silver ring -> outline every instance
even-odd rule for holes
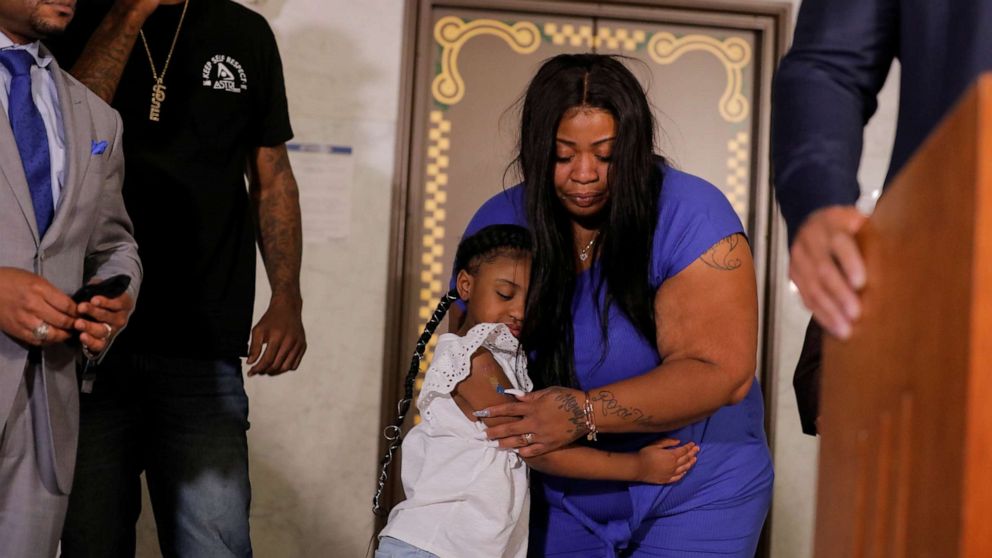
[[[35,339],[39,341],[46,341],[50,332],[50,327],[47,323],[43,321],[43,322],[34,328],[33,328],[31,332]]]
[[[525,445],[529,445],[533,443],[534,434],[532,433],[526,433],[522,435],[523,442],[524,440]]]
[[[113,332],[113,327],[110,325],[106,323],[101,323],[106,329],[106,334],[105,338],[108,339],[110,338]]]
[[[86,359],[91,361],[96,359],[97,355],[96,353],[92,352],[89,348],[82,344],[81,349],[83,354]]]

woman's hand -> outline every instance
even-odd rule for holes
[[[561,387],[553,387],[519,396],[517,402],[503,404],[476,411],[475,415],[480,418],[501,417],[519,417],[516,421],[487,428],[487,437],[498,441],[501,448],[519,448],[519,454],[525,458],[538,456],[565,446],[587,433],[584,414],[585,394],[579,390]]]

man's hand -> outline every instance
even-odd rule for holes
[[[77,313],[74,301],[42,277],[17,268],[0,268],[0,330],[16,340],[35,346],[43,346],[63,342],[68,339]],[[45,332],[43,337],[36,336],[36,332]]]
[[[268,309],[252,330],[247,365],[253,365],[247,374],[251,377],[258,374],[278,375],[291,370],[296,370],[300,364],[307,347],[304,329],[301,316],[301,303],[284,303],[273,298]],[[262,350],[263,343],[265,347],[264,354]]]
[[[836,337],[845,339],[850,335],[852,322],[861,315],[861,305],[857,292],[864,287],[866,279],[865,266],[854,236],[867,218],[852,206],[833,206],[818,210],[810,215],[800,228],[791,247],[789,277],[796,285],[806,307],[811,310],[816,321]]]
[[[78,304],[77,312],[81,317],[75,320],[73,327],[80,332],[80,341],[89,352],[95,354],[101,353],[107,346],[112,337],[123,329],[127,323],[134,305],[134,301],[129,294],[125,293],[115,298],[111,299],[101,296],[94,297],[89,301]]]

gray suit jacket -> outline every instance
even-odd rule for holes
[[[121,193],[124,165],[121,142],[122,124],[118,114],[84,86],[52,63],[50,67],[57,89],[66,142],[65,182],[53,221],[43,238],[39,236],[28,186],[7,115],[0,110],[0,267],[15,267],[38,274],[69,295],[92,278],[104,278],[117,274],[128,274],[131,278],[130,294],[136,300],[142,271],[130,220],[125,210]],[[79,405],[76,366],[81,351],[64,343],[43,348],[42,365],[50,428],[50,436],[55,460],[55,474],[59,489],[67,494],[71,486],[77,445]],[[6,424],[13,400],[26,369],[29,348],[5,334],[0,334],[0,433]],[[93,143],[106,141],[106,149],[100,154]]]

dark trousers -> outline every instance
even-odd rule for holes
[[[820,391],[822,367],[822,356],[823,330],[815,320],[811,320],[808,326],[803,346],[794,374],[793,382],[803,432],[812,436],[818,435],[816,421],[819,416]]]
[[[92,393],[82,394],[79,451],[62,542],[63,557],[133,557],[135,553],[135,525],[141,510],[140,473],[145,472],[162,554],[166,557],[247,557],[252,555],[248,524],[250,497],[247,441],[248,407],[239,358],[206,360],[130,354],[116,355],[112,352],[98,370]]]

